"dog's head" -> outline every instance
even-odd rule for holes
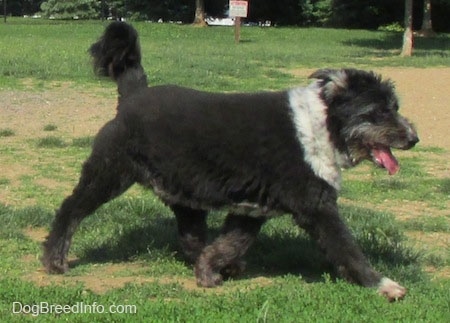
[[[346,156],[350,167],[365,159],[371,160],[376,164],[387,169],[390,175],[396,173],[399,168],[398,162],[391,152],[391,148],[404,149],[411,149],[419,140],[413,125],[405,118],[398,113],[398,101],[392,81],[383,81],[380,76],[370,72],[352,69],[332,70],[327,69],[314,72],[309,78],[316,78],[321,89],[320,95],[328,108],[328,127],[331,133],[331,139],[339,151]]]

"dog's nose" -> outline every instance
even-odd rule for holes
[[[419,141],[418,135],[414,125],[408,122],[407,119],[403,119],[406,124],[406,128],[407,144],[408,148],[407,149],[414,147]]]
[[[414,147],[419,141],[419,140],[418,136],[414,134],[415,135],[410,136],[410,138],[408,140],[408,149]]]

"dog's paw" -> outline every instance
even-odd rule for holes
[[[218,286],[222,284],[223,280],[223,278],[221,274],[215,271],[208,265],[203,262],[202,262],[200,258],[199,260],[195,266],[194,270],[197,284],[199,287],[203,287],[210,288]]]
[[[223,276],[217,273],[212,273],[207,275],[204,274],[196,277],[197,279],[197,284],[199,287],[212,288],[219,286],[223,283]]]
[[[51,252],[47,249],[44,249],[44,253],[40,260],[44,267],[47,273],[52,274],[63,274],[69,270],[69,266],[68,261],[66,257],[62,257]]]
[[[226,280],[230,278],[233,278],[239,275],[245,270],[246,266],[246,262],[244,261],[237,261],[235,262],[230,264],[226,266],[220,270],[220,274],[222,275],[224,280]]]
[[[47,273],[52,274],[62,274],[66,273],[69,269],[68,263],[66,260],[56,259],[50,260],[52,259],[44,259],[42,262],[44,266]]]
[[[383,296],[387,298],[390,302],[399,300],[403,298],[406,294],[406,288],[403,287],[396,282],[386,277],[382,278],[378,286],[378,293]]]

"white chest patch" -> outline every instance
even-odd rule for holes
[[[320,89],[315,83],[305,88],[297,88],[293,89],[288,92],[290,107],[292,111],[292,120],[295,126],[297,133],[297,137],[303,149],[305,156],[305,160],[311,167],[316,176],[320,177],[336,189],[340,189],[341,178],[340,167],[342,156],[334,147],[330,139],[330,134],[327,128],[326,120],[327,116],[327,108],[319,97]]]

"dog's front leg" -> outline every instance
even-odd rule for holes
[[[170,205],[171,208],[175,215],[177,220],[179,240],[183,252],[189,262],[195,263],[206,244],[207,232],[207,225],[206,221],[207,215],[207,211],[193,209],[179,205]]]
[[[229,214],[226,219],[220,235],[213,243],[205,247],[199,257],[195,266],[195,273],[198,285],[202,287],[214,287],[220,285],[224,279],[235,276],[244,270],[245,264],[241,259],[255,240],[257,235],[266,219],[262,217],[254,217]]]
[[[391,301],[403,298],[407,290],[395,282],[383,276],[372,268],[359,247],[356,243],[351,233],[345,224],[340,218],[336,202],[328,201],[320,204],[323,206],[311,212],[303,212],[301,215],[295,216],[297,223],[301,226],[316,240],[328,259],[335,267],[339,275],[350,282],[358,284],[367,287],[377,287],[379,293]]]

